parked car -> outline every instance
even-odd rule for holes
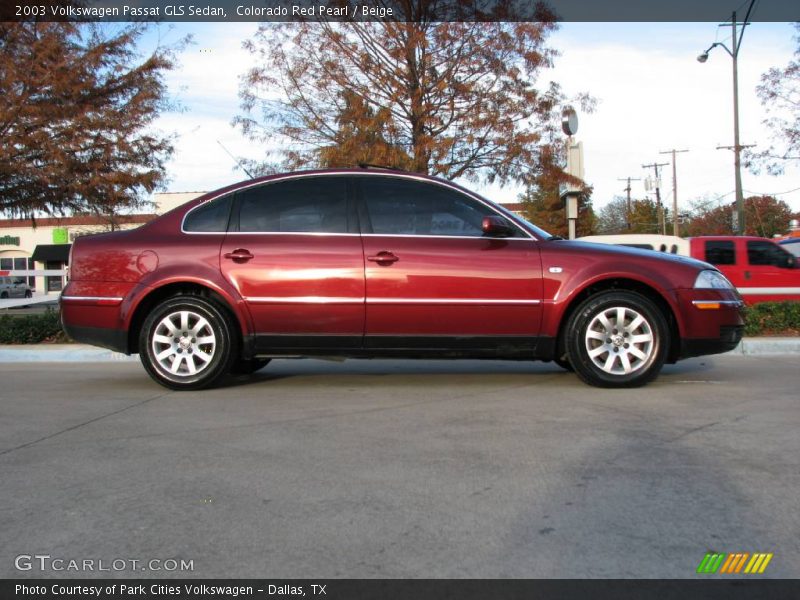
[[[713,266],[693,259],[641,250],[561,240],[453,182],[402,172],[371,169],[300,172],[246,181],[206,194],[136,229],[77,238],[70,251],[71,278],[61,297],[63,327],[72,338],[129,354],[139,353],[145,369],[157,382],[172,389],[187,390],[211,386],[228,372],[253,372],[274,357],[337,356],[341,357],[472,358],[556,361],[593,386],[636,387],[655,379],[665,362],[734,349],[743,334],[742,300],[728,280]]]
[[[0,299],[21,298],[32,298],[32,290],[28,285],[24,277],[0,276]]]
[[[800,269],[796,260],[783,241],[779,244],[769,239],[751,236],[702,236],[685,239],[673,236],[649,234],[619,234],[621,235],[587,236],[581,240],[644,248],[688,256],[708,262],[716,267],[731,281],[748,304],[771,301],[800,300]]]

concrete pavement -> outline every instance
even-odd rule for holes
[[[102,576],[421,577],[692,577],[705,552],[774,552],[766,577],[800,577],[800,446],[796,356],[737,356],[733,354],[690,360],[668,367],[653,384],[638,390],[599,390],[552,365],[517,362],[276,360],[253,377],[236,379],[225,387],[194,393],[172,393],[152,383],[139,364],[121,363],[0,363],[0,577],[99,576],[91,572],[17,571],[15,557],[39,553],[65,559],[192,560],[192,572],[123,570]]]

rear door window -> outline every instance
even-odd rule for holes
[[[184,231],[191,232],[225,232],[228,227],[229,218],[233,196],[229,195],[224,197],[215,199],[202,204],[190,212],[186,217],[184,224]]]
[[[238,228],[239,232],[310,233],[348,233],[350,229],[347,204],[347,177],[308,177],[272,183],[244,190],[238,193],[239,211]]]

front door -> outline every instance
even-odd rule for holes
[[[481,227],[483,216],[498,214],[487,205],[453,188],[429,182],[375,175],[359,177],[361,226],[363,231],[367,303],[366,312],[365,346],[370,348],[446,350],[495,349],[501,352],[533,348],[540,330],[542,289],[541,262],[536,240],[515,226],[515,236],[504,238],[485,238]]]
[[[326,347],[360,348],[363,334],[365,286],[362,246],[348,198],[348,182],[346,176],[306,176],[262,184],[237,193],[231,227],[222,245],[220,259],[222,273],[238,290],[248,306],[256,326],[256,352],[315,351]]]

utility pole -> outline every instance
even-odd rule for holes
[[[618,178],[618,181],[627,181],[627,185],[624,189],[627,195],[626,214],[626,225],[628,230],[632,229],[631,228],[631,181],[639,181],[641,178],[633,178],[629,176],[626,178]]]
[[[646,165],[642,165],[642,168],[653,168],[655,173],[655,188],[657,204],[658,218],[659,223],[658,226],[661,234],[664,235],[666,234],[664,214],[660,193],[660,182],[658,168],[662,166],[666,166],[670,163],[654,163]]]
[[[710,51],[719,45],[728,52],[732,59],[733,73],[733,99],[734,133],[734,146],[723,147],[734,151],[736,205],[735,220],[733,229],[735,234],[744,235],[746,229],[744,207],[744,202],[741,175],[741,163],[740,154],[742,149],[746,147],[740,144],[739,129],[738,66],[738,56],[742,41],[750,15],[756,0],[751,0],[744,19],[741,25],[741,34],[738,30],[737,14],[734,10],[730,23],[732,36],[730,49],[722,42],[715,42],[705,51],[696,58],[701,63],[705,63],[708,59]],[[727,26],[726,22],[719,26]]]
[[[717,146],[716,150],[725,149],[734,151],[735,171],[735,205],[733,231],[735,235],[745,235],[746,230],[743,193],[741,177],[740,154],[742,149],[753,147],[756,144],[744,145],[739,144],[738,127],[738,111],[735,121],[735,142],[733,146]],[[738,106],[738,92],[735,96],[735,106]],[[734,58],[734,65],[737,63]]]
[[[688,152],[686,149],[680,150],[673,149],[671,150],[659,152],[659,154],[672,154],[672,166],[673,188],[673,236],[679,236],[678,208],[677,199],[677,186],[676,163],[676,154]]]

